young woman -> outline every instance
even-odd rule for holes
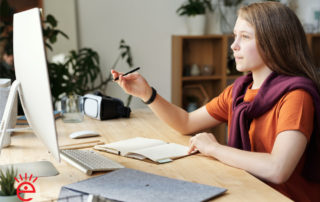
[[[189,113],[165,100],[152,89],[143,77],[137,73],[124,76],[112,69],[113,78],[119,77],[118,83],[127,93],[140,98],[153,110],[155,114],[176,130],[183,134],[191,134],[217,125],[223,122],[227,122],[229,131],[228,138],[228,146],[219,144],[212,133],[198,133],[190,139],[190,152],[196,149],[205,155],[213,157],[228,165],[243,169],[263,180],[276,189],[296,201],[320,201],[320,172],[319,157],[315,156],[319,150],[319,131],[320,99],[319,95],[320,83],[320,73],[313,63],[308,48],[304,31],[296,15],[289,8],[279,3],[269,2],[251,4],[239,10],[239,15],[234,28],[234,41],[231,47],[235,57],[238,71],[251,73],[236,80],[234,84],[228,87],[217,97],[196,111]]]

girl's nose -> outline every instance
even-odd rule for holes
[[[232,46],[230,46],[233,51],[238,50],[239,50],[239,46],[237,40],[235,39],[231,45]]]

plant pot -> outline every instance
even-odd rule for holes
[[[17,195],[13,195],[11,196],[0,196],[0,202],[21,202],[21,201],[18,197]],[[23,198],[23,197],[22,193],[20,196]]]
[[[193,16],[187,17],[187,30],[189,35],[204,35],[205,31],[206,18],[205,15],[197,15]]]
[[[221,13],[221,9],[216,9],[212,12],[207,13],[207,34],[222,34],[221,25],[220,26],[221,21],[221,17],[223,14]]]

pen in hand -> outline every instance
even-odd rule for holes
[[[140,69],[140,67],[138,67],[128,72],[123,74],[122,76],[125,76],[136,71]],[[120,78],[118,77],[113,80],[116,81]]]

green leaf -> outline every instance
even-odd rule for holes
[[[0,195],[5,196],[9,196],[14,195],[16,194],[16,190],[14,186],[15,179],[14,179],[17,175],[17,170],[16,170],[12,167],[8,168],[5,171],[1,170],[0,171],[0,183],[1,191]]]
[[[46,42],[45,44],[47,48],[51,50],[52,52],[53,50],[52,46],[48,43]]]
[[[52,35],[49,39],[50,43],[54,44],[57,40],[57,36],[56,35]]]
[[[57,21],[54,17],[53,15],[49,14],[48,14],[46,18],[46,21],[44,22],[48,22],[51,26],[56,27],[57,25]]]
[[[49,15],[46,16],[46,20],[44,21],[43,34],[45,41],[46,44],[51,44],[51,45],[57,42],[58,40],[58,36],[61,35],[66,38],[69,39],[68,35],[63,32],[60,30],[56,28],[58,24],[57,20],[53,17],[55,16],[49,14]],[[52,47],[50,46],[51,48],[48,49],[52,50]],[[49,47],[48,45],[47,47]]]
[[[55,30],[57,31],[57,35],[60,34],[66,38],[69,39],[68,35],[67,35],[63,32],[59,30]]]
[[[213,11],[211,0],[187,0],[189,1],[185,3],[179,7],[176,11],[178,15],[183,16],[183,15],[190,16],[205,14],[207,8],[209,11]]]

